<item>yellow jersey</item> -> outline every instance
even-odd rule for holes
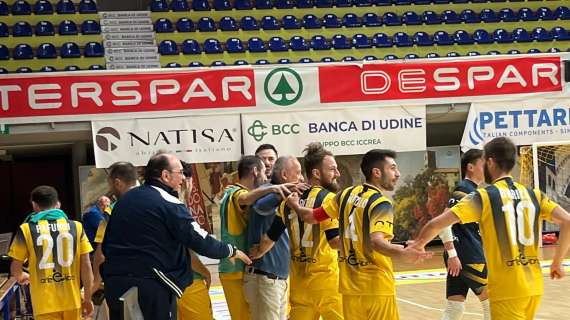
[[[542,220],[551,220],[552,211],[559,205],[553,202],[538,189],[531,189],[513,181],[512,177],[505,177],[496,181],[491,185],[480,189],[468,195],[450,210],[464,223],[479,222],[484,251],[489,272],[488,281],[488,293],[491,300],[495,301],[525,297],[543,294],[543,278],[539,258],[538,247]]]
[[[239,249],[243,251],[247,251],[247,239],[248,207],[239,204],[239,197],[250,192],[247,188],[240,184],[235,184],[225,191],[220,204],[221,236],[221,241],[234,245]],[[245,266],[241,261],[231,262],[226,258],[221,260],[218,268],[221,278],[232,279],[239,279],[243,278],[243,273]]]
[[[340,281],[339,287],[342,294],[347,295],[395,295],[395,285],[392,261],[390,257],[381,254],[373,250],[370,240],[370,234],[377,232],[383,232],[386,240],[390,241],[393,237],[393,208],[391,200],[383,195],[381,190],[369,183],[344,189],[334,199],[328,200],[323,204],[323,208],[329,217],[339,220],[339,229],[341,240],[341,249],[339,253]]]
[[[40,220],[36,223],[29,222],[21,225],[11,246],[8,255],[14,259],[21,261],[29,261],[30,284],[32,305],[35,315],[82,308],[81,307],[80,255],[90,253],[92,249],[80,222],[63,219],[56,220]]]
[[[286,202],[282,202],[277,213],[283,220],[289,234],[291,255],[290,273],[291,289],[292,293],[298,292],[302,294],[307,291],[322,290],[331,290],[337,292],[339,275],[337,257],[337,251],[329,246],[325,231],[338,228],[338,219],[329,219],[318,224],[306,224],[298,217],[296,213],[286,206]],[[325,200],[334,200],[335,194],[319,186],[313,186],[301,196],[300,202],[304,207],[319,208]]]

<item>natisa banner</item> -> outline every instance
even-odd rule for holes
[[[463,135],[461,145],[463,151],[473,148],[482,149],[485,143],[497,137],[506,137],[510,139],[517,145],[529,145],[539,142],[547,142],[568,140],[570,133],[570,102],[566,99],[538,99],[534,100],[509,102],[483,103],[475,103],[471,105]]]
[[[168,117],[215,113],[233,113],[264,112],[278,109],[297,112],[333,107],[371,107],[401,105],[419,105],[458,102],[479,102],[520,99],[554,95],[563,89],[562,54],[540,55],[465,57],[460,58],[338,63],[299,64],[287,66],[233,66],[214,68],[157,69],[130,71],[86,71],[3,75],[0,79],[0,124],[100,120],[134,118]]]
[[[273,112],[275,113],[247,114],[242,116],[243,140],[245,154],[253,154],[260,144],[269,143],[278,146],[280,154],[285,155],[302,156],[304,148],[311,142],[320,142],[327,149],[338,155],[364,154],[371,149],[379,148],[396,150],[400,152],[426,150],[426,111],[425,106],[407,106],[405,107],[359,108],[344,110],[333,110],[289,113]]]
[[[166,151],[174,154],[180,159],[192,163],[220,161],[234,161],[239,160],[241,153],[240,115],[216,115],[218,116],[182,117],[151,119],[143,119],[96,121],[92,121],[92,132],[95,154],[96,168],[106,168],[118,161],[128,161],[137,166],[142,166],[146,165],[150,157],[159,151]]]

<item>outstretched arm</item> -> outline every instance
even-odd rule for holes
[[[559,279],[564,277],[564,270],[562,266],[562,262],[564,258],[567,254],[570,247],[570,215],[566,210],[559,206],[554,209],[552,213],[552,220],[560,226],[559,241],[559,246],[556,250],[551,266],[551,279]]]
[[[437,236],[440,231],[446,227],[461,221],[450,209],[446,209],[442,214],[428,222],[422,229],[418,237],[412,246],[414,247],[423,249],[427,244]]]

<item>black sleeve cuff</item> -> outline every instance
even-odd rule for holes
[[[267,236],[273,241],[276,242],[283,233],[285,231],[286,227],[282,220],[279,216],[275,216],[274,220],[273,220],[272,224],[267,232]]]
[[[329,241],[333,239],[338,236],[339,236],[339,230],[338,228],[334,228],[334,229],[325,230],[325,233],[327,241]]]

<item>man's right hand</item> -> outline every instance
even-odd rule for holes
[[[460,272],[462,269],[462,265],[460,259],[456,256],[457,257],[452,257],[448,258],[447,262],[448,266],[448,272],[451,276],[455,277],[459,276]]]
[[[86,318],[92,316],[94,311],[94,305],[91,299],[85,299],[82,303],[82,316]]]
[[[294,192],[288,196],[286,200],[287,204],[288,207],[294,210],[299,207],[299,202],[300,198],[298,193]]]
[[[26,272],[22,272],[20,275],[15,277],[18,284],[22,286],[27,285],[28,285],[30,281],[29,278],[29,274]]]
[[[252,263],[251,259],[243,252],[242,251],[238,249],[236,255],[233,257],[229,259],[232,263],[235,263],[235,260],[238,259],[240,260],[247,265],[251,265]]]
[[[433,252],[427,252],[423,249],[419,249],[413,246],[407,246],[402,250],[401,255],[404,261],[412,263],[419,263],[426,259],[428,259],[432,257],[433,256]]]
[[[294,184],[290,183],[283,183],[285,184],[274,185],[270,187],[273,190],[271,191],[278,194],[283,198],[281,199],[286,199],[289,194],[291,194],[291,189],[293,188]]]

